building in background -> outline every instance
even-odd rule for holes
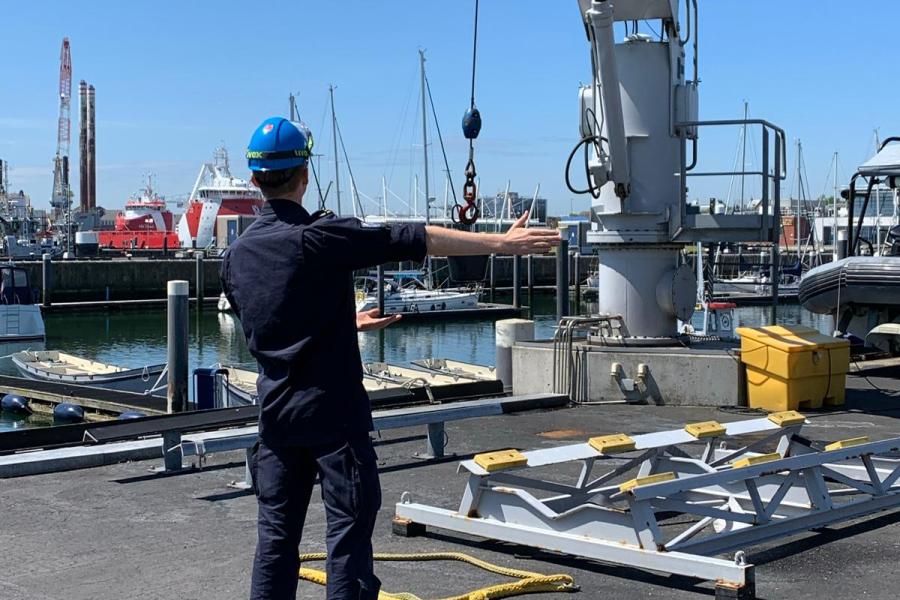
[[[497,194],[493,199],[488,198],[483,201],[482,219],[509,218],[518,218],[527,210],[534,210],[529,218],[544,223],[547,218],[547,200],[543,198],[533,198],[533,196],[524,196],[512,191],[507,194],[502,192]]]

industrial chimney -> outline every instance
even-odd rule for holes
[[[93,85],[89,85],[87,90],[88,120],[87,140],[88,160],[87,168],[89,183],[88,204],[87,208],[90,210],[96,208],[96,164],[95,105],[95,89]]]
[[[80,209],[82,213],[88,212],[96,207],[96,170],[95,147],[95,86],[87,84],[83,79],[79,85],[80,115],[80,137],[79,141],[80,175]]]
[[[87,212],[89,207],[90,193],[90,185],[88,171],[88,116],[87,85],[85,81],[81,80],[79,84],[79,105],[80,111],[79,128],[80,132],[79,139],[79,175],[80,191],[79,195],[80,209],[82,213]]]

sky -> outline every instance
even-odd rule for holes
[[[83,79],[96,87],[98,205],[117,209],[141,187],[147,173],[155,174],[157,190],[173,201],[188,196],[201,164],[222,144],[230,151],[233,173],[247,178],[243,153],[252,131],[265,117],[288,113],[288,93],[298,93],[301,115],[315,133],[323,188],[335,177],[327,89],[334,84],[337,119],[365,210],[375,211],[385,177],[395,211],[410,195],[416,173],[423,187],[418,49],[426,50],[426,67],[454,184],[459,192],[468,149],[459,124],[470,100],[473,1],[434,2],[405,0],[324,2],[271,0],[265,3],[219,1],[4,2],[0,58],[0,158],[10,162],[10,188],[26,190],[36,208],[49,206],[58,112],[57,82],[61,39],[70,37],[73,65],[72,188],[78,191],[78,81]],[[796,191],[796,141],[802,141],[808,195],[832,194],[832,153],[839,152],[839,179],[846,182],[856,166],[872,154],[876,128],[880,138],[900,134],[900,83],[892,56],[900,4],[894,0],[870,0],[849,4],[835,0],[700,0],[700,118],[739,118],[748,102],[750,116],[765,118],[786,129],[790,145],[788,185]],[[481,193],[496,194],[506,187],[530,196],[540,184],[540,195],[549,199],[551,215],[588,209],[589,198],[569,193],[562,178],[565,159],[578,138],[578,85],[591,79],[588,47],[575,0],[482,0],[479,28],[476,101],[484,122],[475,153]],[[741,131],[729,129],[700,136],[700,169],[721,170],[735,166]],[[738,196],[739,182],[718,178],[691,183],[691,198]],[[443,159],[430,122],[431,195],[443,202],[445,183]],[[748,135],[747,164],[758,162],[759,140]],[[342,205],[349,209],[347,170],[341,155]]]

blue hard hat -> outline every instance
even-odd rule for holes
[[[306,165],[309,158],[312,154],[313,138],[307,126],[301,122],[296,122],[280,117],[272,117],[264,121],[255,131],[250,141],[246,154],[249,168],[253,171],[277,171]]]

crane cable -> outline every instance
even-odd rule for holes
[[[451,213],[453,221],[468,227],[474,224],[478,220],[480,213],[476,203],[477,195],[476,179],[477,175],[474,160],[474,141],[478,136],[482,123],[480,113],[475,105],[475,90],[477,55],[478,25],[479,0],[475,0],[474,23],[471,82],[470,108],[464,114],[462,125],[464,137],[469,140],[469,155],[467,165],[464,172],[465,176],[465,181],[462,188],[465,205],[455,204]]]
[[[484,561],[463,553],[453,552],[434,552],[430,553],[374,553],[374,561],[456,561],[466,563],[492,573],[518,579],[513,582],[491,585],[462,594],[446,597],[439,600],[492,600],[533,593],[548,592],[575,592],[579,591],[572,577],[566,574],[558,574],[548,575],[504,567]],[[322,585],[326,585],[326,573],[322,570],[300,567],[298,574],[300,579]],[[405,592],[390,592],[380,591],[377,600],[424,600],[418,596]],[[310,553],[299,556],[301,562],[326,560],[326,553]]]

